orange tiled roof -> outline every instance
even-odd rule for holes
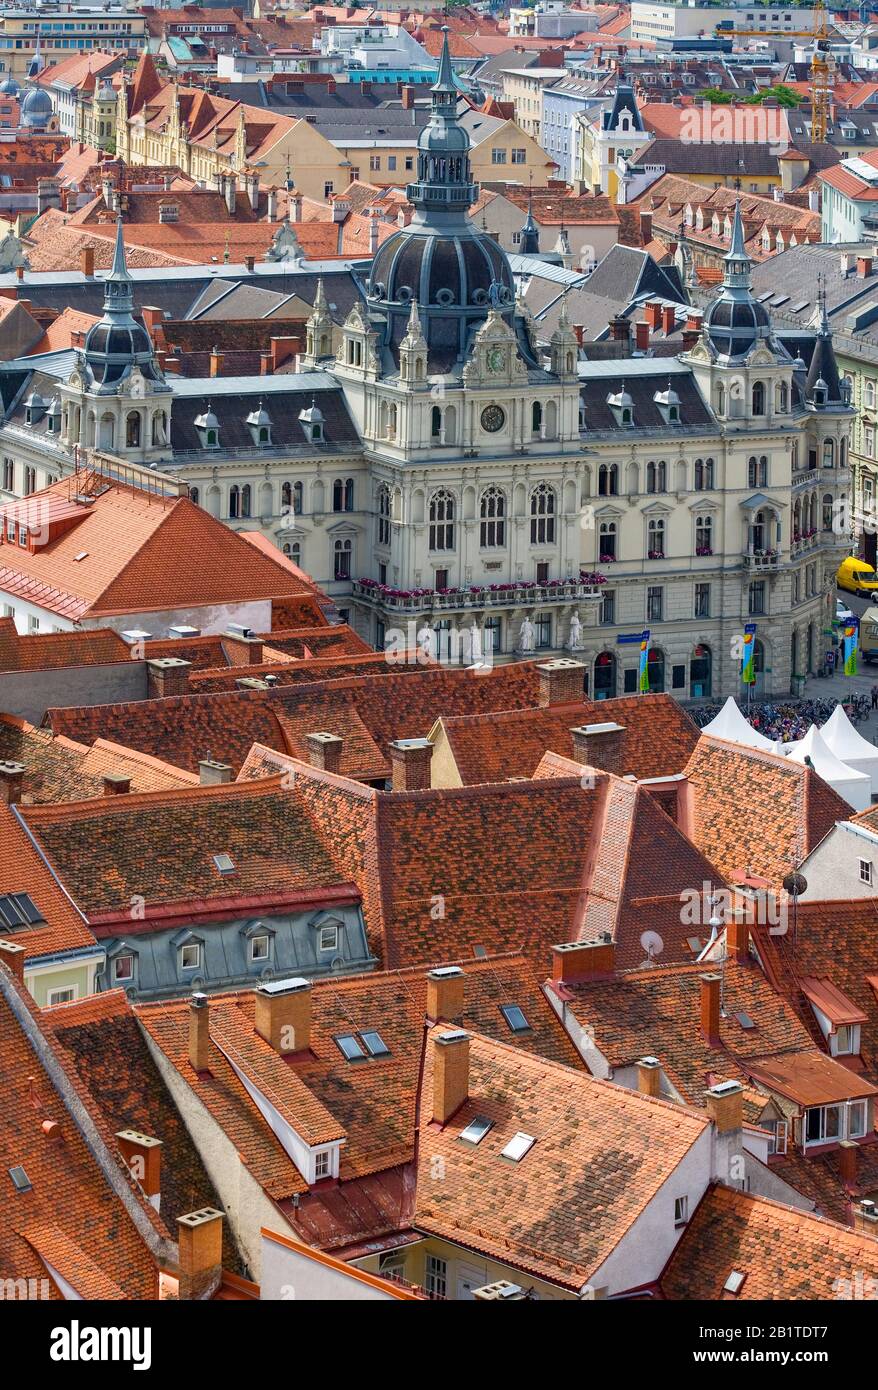
[[[47,329],[43,337],[32,350],[32,354],[69,349],[79,340],[79,335],[84,335],[99,320],[98,316],[74,309],[68,306]]]
[[[6,805],[0,803],[0,863],[2,867],[2,893],[27,893],[44,919],[42,924],[13,933],[10,939],[25,948],[28,959],[94,947],[95,939],[81,915],[61,889],[32,844],[15,815]]]
[[[107,628],[76,632],[18,634],[13,618],[0,617],[0,671],[33,671],[105,664],[130,660],[130,652],[127,644],[113,629]]]
[[[111,481],[87,506],[72,502],[76,479],[63,479],[13,507],[19,520],[48,501],[74,509],[65,513],[76,524],[32,551],[4,540],[0,545],[0,589],[27,597],[40,606],[75,620],[90,617],[295,595],[306,587],[275,562],[247,546],[243,539],[184,497],[163,497]]]
[[[781,755],[765,753],[702,735],[685,770],[694,796],[694,819],[691,833],[695,843],[729,876],[747,869],[778,887],[793,865],[800,863],[837,821],[849,818],[850,806],[811,769],[790,762]]]
[[[692,1217],[661,1279],[662,1292],[669,1299],[723,1300],[725,1282],[734,1270],[746,1276],[737,1297],[746,1300],[827,1300],[869,1297],[861,1288],[873,1286],[878,1278],[878,1241],[808,1213],[717,1184],[710,1187]]]
[[[112,1147],[111,1134],[49,1033],[40,1029],[36,1007],[4,966],[0,965],[0,1053],[3,1059],[4,1102],[0,1111],[0,1146],[4,1155],[4,1167],[23,1166],[31,1187],[18,1193],[7,1178],[0,1186],[0,1273],[16,1279],[49,1279],[48,1261],[85,1299],[109,1297],[145,1300],[158,1297],[158,1267],[131,1214],[136,1206],[159,1238],[164,1232],[159,1219],[131,1180],[129,1207],[117,1195],[79,1131],[71,1110],[78,1106],[98,1128],[101,1137]],[[63,1091],[57,1090],[45,1066],[49,1060],[61,1072]],[[53,1121],[61,1128],[60,1140],[43,1132],[43,1121]],[[50,1280],[51,1297],[64,1297]]]
[[[559,1072],[557,1064],[477,1035],[471,1038],[469,1099],[443,1128],[430,1122],[433,1079],[433,1037],[445,1029],[440,1025],[431,1030],[425,1056],[418,1158],[418,1196],[414,1221],[418,1229],[450,1240],[568,1288],[581,1289],[606,1260],[708,1126],[705,1116],[575,1072]],[[461,1144],[458,1135],[478,1114],[491,1118],[494,1126],[478,1145]],[[518,1130],[537,1141],[518,1163],[503,1161],[501,1151]],[[437,1162],[444,1162],[444,1180],[432,1178]]]

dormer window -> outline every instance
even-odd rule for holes
[[[271,445],[271,420],[263,405],[261,399],[257,408],[246,417],[246,423],[253,439],[255,445]]]
[[[633,423],[633,399],[624,387],[618,392],[609,394],[606,399],[613,413],[617,423],[629,428]]]
[[[312,405],[307,409],[303,409],[299,414],[298,418],[302,425],[307,439],[312,443],[324,442],[324,416],[312,398]]]
[[[219,421],[209,402],[206,410],[195,418],[194,425],[199,434],[201,445],[206,448],[219,448]]]

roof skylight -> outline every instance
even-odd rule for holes
[[[530,1025],[521,1008],[516,1005],[506,1005],[501,1007],[501,1011],[511,1031],[515,1033],[530,1031]]]
[[[520,1130],[510,1140],[502,1151],[501,1156],[515,1162],[520,1161],[529,1151],[535,1142],[535,1138]]]
[[[458,1137],[462,1141],[474,1145],[478,1145],[493,1126],[493,1121],[487,1117],[479,1115],[474,1118],[461,1132]]]
[[[8,932],[13,932],[45,921],[45,919],[28,894],[0,894],[0,928]]]
[[[369,1054],[374,1057],[390,1055],[390,1050],[384,1041],[379,1032],[373,1030],[361,1032],[360,1036]]]
[[[235,862],[228,853],[222,852],[212,856],[217,870],[222,874],[230,874],[235,872],[236,868]]]
[[[352,1034],[335,1036],[335,1041],[346,1060],[357,1060],[365,1057],[366,1055],[357,1038]]]
[[[10,1177],[17,1192],[23,1193],[32,1190],[32,1184],[23,1166],[18,1165],[13,1167],[8,1170]]]

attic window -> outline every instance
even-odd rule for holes
[[[346,1060],[355,1060],[364,1058],[366,1055],[357,1038],[352,1034],[348,1035],[340,1035],[335,1037],[335,1041]]]
[[[514,1033],[519,1033],[531,1031],[531,1026],[528,1021],[521,1008],[515,1005],[501,1006],[501,1011],[510,1029]]]
[[[756,1026],[751,1017],[745,1011],[741,1011],[735,1014],[735,1016],[738,1022],[743,1029],[748,1030],[754,1029]]]
[[[81,551],[74,556],[74,562],[80,562],[89,556],[87,551]]]
[[[21,1165],[11,1167],[8,1171],[14,1187],[17,1192],[23,1193],[32,1190],[32,1184],[25,1170]]]
[[[501,1152],[501,1156],[513,1162],[519,1162],[529,1151],[535,1142],[535,1138],[520,1130],[512,1138]]]
[[[0,896],[0,927],[7,932],[13,932],[37,924],[45,923],[45,919],[28,894],[8,894]]]
[[[732,1270],[729,1275],[723,1286],[723,1292],[727,1293],[733,1296],[737,1296],[742,1288],[746,1277],[745,1273],[736,1270]]]
[[[230,874],[236,872],[236,866],[231,856],[226,853],[220,853],[212,856],[217,870],[222,874]]]
[[[493,1126],[493,1121],[486,1116],[478,1115],[463,1129],[458,1137],[462,1141],[477,1146]]]
[[[700,938],[694,936],[687,938],[687,944],[690,950],[695,954],[699,954],[702,948],[702,943]]]
[[[360,1036],[369,1054],[374,1057],[385,1056],[390,1055],[390,1050],[379,1033],[376,1031],[364,1031]]]

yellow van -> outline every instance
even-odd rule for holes
[[[836,578],[838,587],[861,597],[870,598],[878,596],[878,575],[873,567],[866,562],[855,557],[848,557],[842,561],[838,569]]]

